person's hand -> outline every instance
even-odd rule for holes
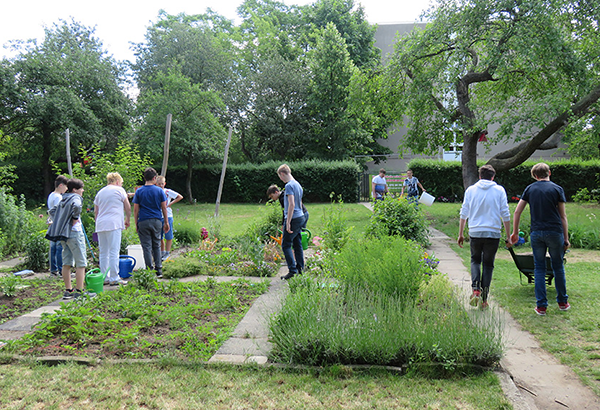
[[[511,239],[507,238],[505,241],[505,244],[507,248],[513,247],[512,246],[513,244]]]
[[[130,226],[130,220],[126,219],[124,223],[126,229],[128,229]]]
[[[168,232],[170,228],[169,223],[170,222],[166,221],[164,223],[164,227],[163,229],[166,234]]]
[[[511,245],[518,242],[519,237],[518,232],[513,232],[513,233],[510,237],[510,241]]]
[[[569,241],[567,239],[564,243],[564,251],[565,251],[570,248],[571,245]]]
[[[291,234],[292,233],[294,232],[291,229],[291,225],[289,221],[287,221],[286,224],[286,231]]]
[[[463,235],[459,235],[457,241],[458,244],[461,249],[463,247],[464,237]]]

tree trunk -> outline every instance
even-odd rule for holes
[[[193,155],[189,154],[191,155],[188,155],[187,167],[186,184],[186,194],[188,198],[189,203],[193,205],[194,201],[192,194],[191,185],[192,176],[193,172]]]
[[[477,157],[477,147],[479,132],[471,135],[465,134],[464,138],[462,154],[462,168],[463,186],[465,190],[470,186],[477,182],[478,178]]]

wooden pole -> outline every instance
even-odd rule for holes
[[[67,128],[65,133],[66,139],[66,155],[69,175],[72,179],[73,175],[72,164],[71,160],[70,147],[70,133],[68,128]]]
[[[216,208],[214,216],[217,217],[219,216],[219,209],[222,192],[226,170],[228,157],[228,153],[230,145],[232,133],[232,128],[230,125],[228,137],[225,149],[222,171],[218,191],[216,203]]]
[[[163,162],[161,172],[161,176],[165,177],[166,175],[169,155],[170,139],[170,135],[172,119],[172,113],[167,115],[166,123],[165,138],[164,149]]]

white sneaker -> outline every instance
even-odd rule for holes
[[[110,281],[110,286],[128,285],[128,282],[124,280],[119,278],[119,279],[114,281]]]
[[[163,252],[162,253],[162,261],[165,261],[170,256],[170,252],[169,251],[165,251]]]

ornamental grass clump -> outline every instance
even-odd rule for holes
[[[359,286],[371,292],[381,292],[407,300],[414,300],[422,283],[426,280],[426,274],[430,272],[422,264],[423,251],[420,245],[414,242],[406,240],[400,237],[386,237],[382,239],[365,240],[349,242],[343,250],[337,255],[330,255],[333,259],[332,267],[335,276],[343,287],[349,287]]]
[[[290,288],[294,282],[299,282],[289,294],[280,313],[270,319],[271,339],[274,346],[269,359],[284,363],[321,366],[337,364],[362,364],[404,366],[417,371],[437,369],[436,375],[446,374],[458,371],[463,372],[495,365],[503,354],[498,317],[490,312],[474,321],[468,314],[452,292],[451,284],[441,275],[436,275],[432,281],[423,284],[418,298],[408,302],[400,296],[371,291],[359,286],[348,287],[346,294],[331,283],[319,279],[302,277],[290,279]]]

